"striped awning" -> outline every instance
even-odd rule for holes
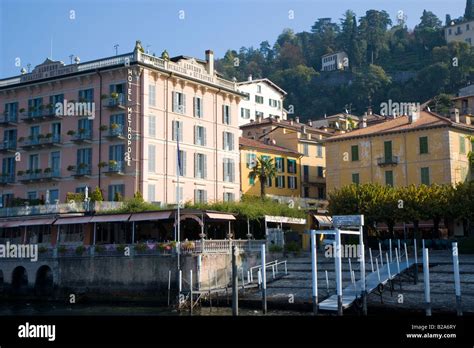
[[[332,221],[331,217],[323,215],[314,214],[313,216],[318,222],[321,227],[323,226],[326,227],[332,226]]]
[[[129,221],[148,221],[169,219],[172,212],[168,211],[156,211],[154,212],[150,212],[136,213],[132,214],[132,215]]]

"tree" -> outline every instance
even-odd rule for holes
[[[265,199],[265,188],[267,184],[267,180],[272,180],[276,176],[277,170],[272,158],[267,157],[263,156],[258,157],[255,165],[249,175],[250,176],[259,179],[260,183],[260,191],[262,200]]]
[[[420,52],[427,53],[433,49],[433,47],[442,45],[444,41],[444,34],[442,26],[442,22],[435,14],[430,11],[424,10],[422,15],[420,19],[420,23],[416,26],[415,25],[414,33],[420,48]]]
[[[381,89],[387,87],[391,83],[391,79],[385,72],[382,67],[375,65],[371,64],[360,72],[356,74],[353,86],[354,94],[361,100],[368,101],[371,106],[374,95]]]
[[[386,34],[388,26],[392,24],[390,17],[386,11],[368,10],[365,16],[360,18],[360,30],[362,38],[367,41],[367,60],[373,63],[378,58],[380,51],[386,48]]]
[[[91,201],[94,202],[98,202],[103,201],[103,196],[102,192],[99,187],[97,187],[92,191],[91,196]]]
[[[465,20],[473,20],[474,18],[474,4],[473,0],[467,0],[466,5],[466,7],[464,17]]]

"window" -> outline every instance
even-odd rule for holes
[[[257,162],[256,158],[256,154],[252,153],[247,153],[246,156],[246,167],[250,169],[254,168],[256,166]]]
[[[272,180],[268,177],[267,176],[266,183],[267,187],[272,187]]]
[[[448,29],[448,35],[452,35],[452,29]]]
[[[194,176],[197,178],[205,179],[207,176],[207,157],[205,154],[195,153],[194,156],[194,165],[195,171]]]
[[[353,173],[352,176],[352,183],[354,184],[358,184],[356,185],[360,184],[360,177],[359,173]]]
[[[69,224],[61,226],[61,233],[59,233],[59,242],[62,243],[79,242],[83,242],[84,240],[84,225],[82,224]],[[100,242],[100,238],[98,234],[97,237],[96,242]]]
[[[393,171],[385,171],[385,184],[388,186],[394,186]]]
[[[304,165],[303,168],[303,180],[306,182],[310,181],[309,180],[309,167],[308,165]]]
[[[172,140],[175,141],[182,141],[183,139],[183,126],[181,121],[172,121]]]
[[[235,194],[230,192],[224,192],[223,197],[224,202],[231,202],[235,201]]]
[[[421,184],[428,185],[430,185],[430,178],[429,167],[424,167],[422,168],[421,169]]]
[[[76,135],[82,139],[91,139],[92,137],[92,128],[93,120],[83,118],[78,120],[78,135]]]
[[[125,116],[123,113],[121,114],[110,115],[110,134],[113,135],[124,135],[125,121]],[[92,124],[91,122],[90,128],[92,128]],[[91,121],[92,123],[92,120],[88,120]]]
[[[297,173],[296,162],[296,160],[288,159],[287,162],[288,173],[295,174]]]
[[[303,198],[308,198],[309,196],[309,187],[304,187],[303,190]]]
[[[108,200],[111,201],[119,200],[125,196],[125,185],[123,184],[119,184],[117,185],[109,185],[108,188]]]
[[[297,189],[297,178],[292,176],[288,176],[288,188],[293,189]]]
[[[172,111],[176,113],[185,114],[186,112],[186,99],[184,94],[179,92],[172,92],[173,105],[172,110]]]
[[[261,85],[257,85],[257,93],[261,93]]]
[[[229,125],[231,124],[231,119],[230,106],[228,105],[223,105],[223,123]]]
[[[324,176],[324,167],[320,166],[318,166],[317,169],[317,174],[319,178],[323,178]]]
[[[326,199],[325,187],[324,189],[324,187],[318,187],[318,199]]]
[[[194,143],[195,145],[206,146],[206,128],[202,126],[195,126],[194,135]]]
[[[223,132],[223,149],[227,151],[233,151],[234,149],[234,134],[229,132]]]
[[[149,106],[156,106],[156,86],[154,85],[149,85],[149,96],[148,102],[149,100]]]
[[[318,158],[322,158],[323,156],[323,146],[321,144],[317,144],[317,156]]]
[[[87,148],[85,149],[78,149],[77,152],[77,168],[78,172],[83,173],[89,173],[91,172],[92,164],[92,150],[91,148]]]
[[[4,130],[4,137],[3,139],[4,149],[10,149],[15,150],[17,146],[17,130],[15,129]]]
[[[39,116],[40,116],[42,112],[41,107],[43,102],[43,98],[41,96],[40,98],[36,98],[28,100],[28,116],[32,117]]]
[[[39,169],[39,156],[38,154],[34,154],[29,156],[29,170],[33,172],[38,169]]]
[[[50,190],[49,191],[49,200],[51,204],[57,204],[55,203],[59,202],[59,190],[57,189],[52,189]]]
[[[245,108],[241,108],[241,118],[245,119],[249,119],[250,117],[250,109]]]
[[[305,156],[309,156],[309,145],[305,143],[301,145],[303,145],[303,153]]]
[[[351,160],[354,161],[359,161],[359,149],[358,145],[354,145],[352,146],[351,147]]]
[[[276,187],[279,188],[285,188],[285,176],[281,175],[276,177]]]
[[[49,97],[49,101],[51,105],[50,111],[54,111],[57,103],[63,104],[64,100],[64,94],[59,94],[57,95],[53,95]],[[62,112],[65,113],[65,111]]]
[[[235,166],[234,161],[233,159],[225,158],[223,160],[223,176],[224,182],[234,182],[235,177],[234,172],[235,174]]]
[[[151,202],[155,201],[155,185],[153,184],[148,184],[148,195],[147,199],[150,203]]]
[[[194,192],[194,199],[195,203],[206,203],[207,199],[207,191],[200,189],[195,189]]]
[[[79,102],[86,102],[90,103],[94,102],[94,89],[92,88],[84,90],[79,90],[78,94]],[[123,94],[123,89],[122,92]]]
[[[264,103],[264,99],[263,96],[260,96],[256,95],[255,98],[255,102],[258,104],[262,104]]]
[[[263,118],[264,117],[264,113],[259,111],[255,111],[255,116],[258,117]]]
[[[15,175],[15,166],[16,168],[15,162],[15,158],[13,157],[9,157],[7,158],[3,158],[2,161],[2,173],[3,175],[13,179]]]
[[[385,141],[384,144],[384,157],[386,162],[391,162],[392,160],[392,141]]]
[[[179,150],[178,155],[178,159],[179,175],[182,176],[186,176],[186,152],[182,150]]]
[[[59,176],[60,174],[60,152],[58,151],[53,151],[55,152],[51,152],[50,159],[50,165],[53,176]]]
[[[281,173],[285,171],[285,163],[284,158],[278,157],[276,158],[275,159],[275,164],[277,171],[277,172]]]
[[[255,175],[251,173],[249,175],[249,185],[254,185],[255,183]]]
[[[459,138],[459,145],[460,143],[459,150],[460,154],[466,154],[466,148],[465,137],[462,135],[460,135]]]
[[[151,114],[148,118],[148,136],[153,137],[153,138],[156,137],[156,117],[152,115]]]
[[[426,136],[419,138],[419,148],[420,154],[428,154],[428,137]]]
[[[151,144],[149,144],[148,147],[148,172],[151,173],[155,173],[156,169],[155,163],[156,155],[156,146]]]
[[[6,120],[15,121],[17,121],[18,115],[18,102],[13,102],[11,103],[6,103],[5,106],[5,116]]]
[[[272,107],[277,108],[279,104],[279,101],[269,98],[269,106]]]
[[[27,199],[29,200],[33,200],[37,199],[37,192],[35,191],[29,191],[31,192],[27,192]]]
[[[203,116],[203,105],[202,98],[200,97],[194,97],[193,102],[194,100],[194,117],[202,118]]]

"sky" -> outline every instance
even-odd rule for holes
[[[70,55],[78,56],[82,62],[115,55],[114,45],[119,44],[117,49],[119,54],[132,51],[136,40],[141,40],[144,48],[159,56],[165,48],[171,56],[186,55],[204,59],[204,51],[211,48],[219,59],[229,49],[238,50],[241,46],[259,48],[260,42],[268,40],[272,46],[284,28],[292,28],[295,32],[308,31],[317,18],[330,17],[337,22],[347,9],[351,9],[360,17],[369,9],[386,10],[394,22],[400,9],[407,17],[408,28],[412,28],[417,24],[424,9],[432,10],[444,23],[446,13],[456,18],[463,15],[466,0],[341,0],[335,1],[319,0],[37,0],[0,0],[0,79],[18,75],[21,68],[31,64],[31,69],[49,57],[70,64]]]

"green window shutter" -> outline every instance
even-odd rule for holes
[[[430,178],[429,171],[429,167],[423,167],[425,168],[421,168],[421,184],[428,185],[430,185]]]
[[[460,154],[465,154],[466,152],[465,140],[464,136],[460,135],[459,137],[459,141],[460,145],[459,150]]]
[[[394,182],[393,184],[393,171],[386,171],[385,174],[385,182],[387,186],[393,186]]]
[[[419,142],[420,154],[427,154],[428,152],[428,137],[424,136],[426,137],[421,137],[419,138]]]
[[[352,176],[352,183],[357,184],[357,185],[360,184],[360,178],[359,173],[353,173]]]
[[[384,158],[387,160],[391,160],[392,158],[392,142],[390,141],[385,141],[384,144]]]
[[[254,175],[250,175],[249,178],[249,183],[250,185],[254,185],[255,183],[255,177]]]
[[[358,161],[359,159],[359,149],[358,145],[353,145],[351,148],[351,157],[352,161]]]

